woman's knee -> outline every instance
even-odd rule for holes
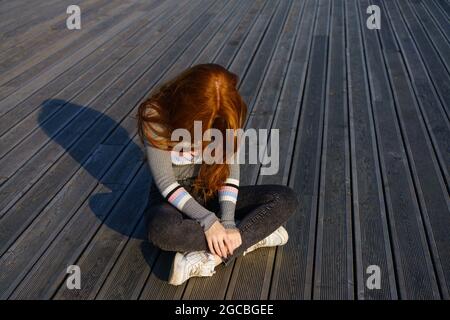
[[[166,250],[171,247],[171,242],[174,238],[176,230],[176,226],[177,222],[173,215],[168,212],[162,208],[158,208],[151,216],[148,223],[148,235],[149,241],[153,243],[156,246],[164,250]]]

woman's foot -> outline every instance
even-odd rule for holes
[[[243,254],[244,255],[253,251],[259,248],[265,247],[269,247],[280,246],[286,244],[289,238],[288,234],[286,230],[283,226],[281,226],[271,234],[264,239],[253,245],[246,250]]]
[[[193,277],[207,277],[211,276],[215,273],[214,269],[217,263],[217,261],[214,255],[205,251],[194,251],[196,252],[181,253],[177,252],[173,261],[172,267],[169,278],[169,284],[174,285],[180,285],[190,278]]]

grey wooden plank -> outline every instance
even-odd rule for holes
[[[39,296],[48,294],[52,289],[47,282],[48,277],[44,276],[35,278],[31,283],[27,283],[26,279],[30,279],[31,277],[35,277],[35,273],[45,272],[43,273],[49,272],[49,269],[56,267],[59,263],[63,263],[58,256],[57,256],[52,259],[45,259],[46,263],[50,263],[51,266],[47,266],[42,268],[38,267],[35,272],[27,273],[24,284],[22,283],[20,289],[19,287],[18,291],[20,295],[32,296],[36,294]],[[191,17],[195,17],[198,19],[194,19],[195,23],[188,29],[184,35],[184,39],[183,44],[178,44],[180,45],[171,47],[175,50],[170,50],[166,53],[165,57],[170,57],[167,59],[172,59],[172,61],[177,58],[180,53],[181,45],[185,45],[190,43],[191,38],[198,33],[198,31],[202,29],[203,25],[210,19],[216,15],[208,12],[207,13],[197,18],[198,11],[193,10],[191,13]],[[113,178],[110,177],[101,180],[103,184],[112,185],[119,185],[123,186],[125,183],[121,181],[123,177],[115,177],[117,169],[112,171]],[[134,128],[135,124],[135,120],[130,117],[128,122],[129,128]],[[97,138],[97,130],[91,130],[92,135],[91,136],[92,139]],[[108,123],[114,124],[116,119],[105,118]],[[126,168],[122,168],[124,169],[123,173],[126,177],[130,171],[133,172],[132,170],[126,170]],[[113,143],[113,145],[117,146],[117,143],[108,140],[107,139],[106,144]],[[44,217],[40,216],[38,220],[47,221]],[[36,286],[36,282],[42,281],[41,286]],[[159,77],[151,77],[152,81],[156,81]],[[78,219],[83,219],[83,215],[77,215]],[[133,163],[140,163],[141,161],[134,160]],[[56,253],[58,252],[57,247],[53,246]],[[28,237],[33,236],[33,234],[28,233],[27,235]],[[123,130],[120,126],[115,130]],[[86,231],[87,234],[91,234],[92,230],[90,231]],[[136,103],[131,103],[128,105],[134,106]],[[116,138],[113,132],[110,136]],[[142,91],[137,91],[138,94],[142,94]],[[95,172],[91,172],[91,174],[96,175]],[[189,20],[188,19],[187,23],[193,22]],[[164,70],[159,70],[160,73],[164,71]],[[106,203],[101,206],[107,206]],[[208,5],[204,10],[208,9]],[[78,234],[81,232],[76,232],[74,233]],[[64,195],[65,191],[61,193]],[[218,7],[221,8],[222,4]],[[138,97],[142,99],[142,96]],[[209,30],[206,29],[205,32]],[[50,271],[51,275],[53,273]],[[101,202],[101,198],[99,201]],[[167,63],[166,66],[167,69]]]
[[[364,26],[364,20],[360,21],[356,6],[356,1],[346,2],[346,30],[347,52],[347,66],[351,155],[353,214],[354,226],[356,299],[398,299],[393,258],[389,235],[389,231],[385,207],[385,203],[377,148],[377,144],[372,113],[370,107],[370,93],[368,85],[367,73],[362,45],[361,30]],[[383,279],[380,290],[371,290],[366,285],[367,275],[366,270],[369,265],[379,265]]]
[[[5,40],[9,37],[7,37],[8,33],[10,38],[12,36],[14,36],[14,29],[18,29],[22,24],[26,23],[27,19],[26,18],[34,14],[33,9],[29,4],[14,1],[10,1],[7,3],[0,3],[0,27],[2,31],[0,34],[0,39]],[[50,1],[47,3],[35,3],[38,10],[43,6],[53,3]],[[21,34],[20,32],[15,34]],[[0,44],[0,49],[2,46]]]
[[[0,116],[12,109],[19,103],[50,81],[72,66],[79,60],[91,53],[96,46],[97,41],[101,45],[105,42],[105,38],[111,37],[109,30],[116,28],[116,21],[120,21],[126,15],[137,16],[140,12],[138,3],[125,10],[122,6],[116,6],[110,11],[110,15],[99,15],[100,23],[96,21],[91,22],[92,26],[86,26],[76,37],[70,34],[64,37],[59,37],[60,41],[55,42],[52,46],[47,43],[47,46],[38,51],[30,50],[22,50],[25,52],[33,52],[33,56],[28,59],[24,60],[17,66],[8,71],[4,72],[0,82],[4,82],[0,87]],[[12,56],[21,56],[17,54]]]
[[[28,30],[21,30],[19,28],[3,34],[5,40],[1,47],[0,56],[2,62],[1,67],[4,72],[9,70],[18,65],[19,61],[31,57],[35,52],[28,52],[35,46],[40,51],[45,43],[51,47],[50,37],[54,34],[62,33],[60,31],[66,31],[66,36],[77,37],[80,35],[74,33],[82,30],[68,32],[65,21],[67,17],[66,9],[70,4],[70,2],[65,2],[57,1],[51,5],[52,10],[47,10],[37,7],[33,13],[40,21],[36,21],[29,26]],[[98,22],[98,18],[93,15],[92,9],[98,11],[102,5],[108,4],[103,0],[89,0],[84,3],[78,4],[86,10],[86,21],[82,20],[86,23],[86,27],[91,27],[93,23]],[[21,19],[27,20],[26,14],[19,14],[18,17],[20,17],[17,21]],[[108,8],[113,8],[118,5],[113,1]],[[58,25],[48,25],[52,21],[58,21]],[[54,37],[53,42],[56,42]],[[60,37],[65,34],[59,35]],[[93,2],[93,8],[91,3]]]
[[[450,4],[448,2],[441,0],[435,0],[435,2],[442,11],[443,13],[447,18],[447,20],[450,19]]]
[[[327,25],[329,10],[327,2],[318,2],[316,11],[317,19],[314,23],[313,40],[311,51],[311,58],[307,72],[304,97],[302,97],[300,119],[296,138],[290,178],[290,183],[298,194],[299,206],[297,214],[294,220],[296,230],[291,239],[291,243],[288,242],[287,247],[297,244],[298,250],[293,257],[289,266],[282,265],[281,272],[286,273],[284,277],[280,276],[278,281],[276,291],[271,292],[271,298],[282,299],[310,299],[312,294],[312,267],[314,252],[314,243],[318,190],[320,145],[323,123],[323,107],[324,99],[327,43]],[[301,286],[297,288],[289,284],[292,280],[292,274],[299,274]],[[289,271],[285,271],[285,267],[293,268]],[[298,236],[302,237],[300,242]],[[298,272],[293,273],[292,269]]]
[[[0,260],[0,267],[2,271],[1,286],[2,297],[7,298],[12,291],[22,280],[26,276],[32,274],[25,272],[31,268],[57,235],[63,239],[61,247],[57,251],[57,257],[51,260],[55,269],[58,260],[68,256],[61,254],[75,254],[75,250],[64,250],[64,246],[78,246],[83,242],[78,240],[72,242],[67,232],[60,234],[59,231],[73,218],[74,212],[82,212],[78,216],[81,221],[77,221],[76,225],[70,224],[69,230],[73,230],[77,236],[81,236],[84,241],[88,241],[87,232],[76,232],[80,228],[88,226],[93,228],[104,219],[109,210],[126,186],[130,175],[141,165],[142,155],[132,143],[128,150],[113,165],[113,162],[123,149],[123,145],[107,143],[100,145],[84,165],[83,169],[66,184],[63,190],[54,197],[38,218],[34,220],[29,231],[23,234],[13,245],[8,252],[4,254]],[[48,278],[39,290],[44,291],[49,286],[54,286],[54,283],[50,283]],[[54,271],[54,277],[65,273],[63,269]],[[96,187],[94,194],[86,201],[87,195]],[[9,263],[15,266],[22,266],[17,269],[11,269]],[[127,136],[126,130],[122,129],[121,135]],[[109,170],[109,175],[103,176]],[[12,252],[18,256],[11,256]]]
[[[139,240],[131,239],[124,250],[124,252],[118,259],[96,299],[136,299],[139,295],[144,285],[159,254],[159,249],[148,243],[146,232],[146,223],[143,219],[132,237],[143,237]],[[237,30],[242,30],[242,26],[247,20],[248,15],[254,14],[257,11],[249,10],[249,5],[253,3],[247,0],[245,8],[239,8],[239,13],[233,16],[233,22],[229,22],[219,31],[208,45],[195,60],[192,64],[212,62],[226,42],[227,38],[237,38],[232,35]],[[128,263],[130,259],[137,262],[132,264]],[[253,4],[257,8],[258,2]],[[174,71],[179,69],[171,67]],[[190,64],[186,60],[185,64]],[[165,74],[171,74],[170,71]],[[216,45],[221,43],[221,46]],[[182,62],[182,59],[177,60]],[[245,14],[244,18],[241,17]]]
[[[86,291],[86,287],[90,289],[89,295],[77,294],[73,291],[69,292],[65,288],[64,281],[54,280],[54,288],[60,287],[59,299],[61,299],[61,293],[65,294],[65,299],[75,299],[86,298],[93,299],[97,294],[106,277],[107,277],[118,256],[123,252],[125,245],[128,241],[128,237],[131,236],[130,241],[140,241],[146,237],[145,233],[135,229],[140,227],[142,223],[136,223],[136,219],[143,220],[143,214],[149,193],[150,181],[150,175],[145,164],[133,179],[132,183],[127,187],[124,194],[114,207],[108,217],[100,227],[81,256],[76,259],[63,261],[65,264],[70,263],[75,263],[88,273],[83,274],[88,277],[83,278],[85,286],[82,290]],[[132,261],[144,257],[135,255],[133,260],[130,256],[127,263],[136,263]],[[79,253],[84,247],[80,246],[76,249]],[[124,275],[126,277],[130,276],[128,269]],[[145,272],[140,271],[139,276],[145,276]],[[47,261],[41,260],[43,262],[48,263],[48,258]],[[53,288],[50,292],[56,292]]]
[[[244,77],[242,71],[236,71],[245,67],[236,63],[242,63],[242,60],[234,60],[229,70],[235,70],[242,78],[239,89],[241,94],[248,105],[250,111],[255,104],[258,94],[261,89],[261,85],[269,67],[275,48],[280,36],[292,3],[282,3],[279,6],[269,21],[263,38],[258,46],[258,50],[248,67]],[[235,269],[236,261],[225,268],[220,268],[212,278],[200,278],[190,280],[183,299],[207,299],[211,298],[218,299],[223,299],[226,295],[227,285],[231,275],[230,271]],[[251,181],[251,185],[255,183],[257,174],[251,174],[258,170],[258,166],[254,166],[249,169],[241,166],[241,185],[248,183],[244,181]],[[246,91],[250,93],[250,87],[255,87],[251,97],[245,94]],[[210,286],[208,290],[204,288],[206,285]],[[246,128],[248,124],[249,118],[248,116]],[[252,182],[251,177],[254,177]]]
[[[276,176],[267,176],[261,177],[261,183],[289,184],[292,188],[294,182],[289,179],[293,158],[294,148],[301,109],[300,102],[303,96],[309,62],[318,2],[311,1],[307,3],[296,41],[295,47],[281,95],[275,116],[275,127],[280,128],[280,141],[285,141],[285,149],[279,149],[285,160],[280,162],[280,174]],[[302,299],[305,288],[305,268],[301,261],[307,260],[300,257],[307,242],[302,240],[303,235],[299,234],[299,225],[303,224],[303,212],[297,211],[288,222],[286,226],[289,236],[289,242],[284,246],[276,249],[276,253],[269,295],[269,299]]]
[[[433,148],[426,129],[419,106],[414,94],[407,71],[408,59],[405,66],[397,55],[385,54],[385,59],[389,71],[401,129],[405,143],[420,208],[422,212],[422,217],[427,233],[428,244],[430,248],[442,296],[447,299],[449,298],[450,278],[450,239],[448,239],[448,231],[450,227],[450,201],[448,197],[448,191],[444,183]],[[402,40],[409,38],[407,31],[402,23],[399,10],[394,4],[383,2],[390,19],[392,32],[381,34],[381,41],[397,41],[405,56],[408,55],[408,42]],[[403,13],[407,14],[408,10],[402,6]],[[413,68],[418,68],[417,63]],[[417,32],[412,35],[417,36]]]
[[[143,5],[139,4],[135,4],[125,10],[124,5],[116,6],[110,11],[108,15],[98,15],[97,19],[101,23],[91,22],[92,26],[86,26],[86,29],[81,29],[78,37],[74,39],[70,34],[66,36],[59,36],[60,40],[51,45],[44,46],[41,50],[25,50],[23,51],[36,53],[31,58],[23,61],[18,67],[4,73],[7,78],[9,73],[15,73],[14,77],[0,87],[0,115],[12,109],[20,102],[27,98],[37,90],[74,65],[80,60],[92,53],[95,48],[102,44],[111,37],[109,30],[116,27],[116,21],[120,21],[123,17],[128,15],[135,16],[144,12],[140,10]]]
[[[60,10],[57,15],[49,15],[48,11],[40,12],[41,21],[34,23],[28,30],[18,33],[17,32],[9,37],[4,37],[0,47],[0,57],[3,57],[3,53],[12,49],[11,53],[23,50],[29,50],[35,44],[41,41],[46,37],[57,35],[63,30],[62,26],[64,26],[68,15],[61,14],[66,12],[63,7],[63,11]],[[82,2],[80,8],[83,8],[83,12],[89,11],[103,4],[98,0],[88,0]],[[83,16],[83,20],[87,17]],[[91,17],[89,14],[88,19]]]
[[[142,286],[148,277],[160,251],[147,240],[147,226],[144,217],[139,223],[137,228],[126,245],[123,251],[118,258],[113,268],[103,284],[96,298],[100,300],[133,300],[137,299],[142,289]],[[65,289],[62,293],[58,292],[54,299],[65,299]]]
[[[86,18],[83,14],[83,28],[80,30],[72,31],[67,29],[65,20],[58,19],[59,24],[46,27],[51,29],[50,31],[40,29],[38,24],[34,29],[36,29],[33,34],[32,29],[28,31],[28,34],[22,33],[12,34],[10,39],[5,39],[17,44],[7,49],[0,52],[0,66],[4,74],[0,83],[3,85],[15,77],[3,78],[9,74],[7,72],[13,73],[13,69],[29,60],[36,61],[36,57],[40,53],[45,53],[45,49],[50,52],[56,44],[56,48],[59,42],[65,43],[71,40],[76,39],[84,34],[90,29],[104,19],[105,15],[101,14],[102,4],[107,12],[113,12],[119,5],[114,1],[105,4],[104,0],[98,0],[102,2],[93,7],[89,6],[86,7]],[[67,18],[66,10],[67,6],[61,6],[61,4],[56,5],[59,9],[59,18]],[[46,11],[36,11],[35,14],[44,18],[44,22],[49,20]],[[21,42],[21,38],[25,38],[26,42]],[[35,60],[32,60],[33,56]],[[5,90],[5,88],[0,89]]]
[[[59,136],[59,140],[63,139],[65,145],[69,146],[71,141],[75,141],[79,134],[93,123],[100,115],[96,118],[91,118],[85,113],[85,109],[65,107],[65,101],[56,100],[42,105],[39,115],[39,119],[43,119],[41,124],[46,130],[38,130],[21,143],[14,151],[2,159],[3,166],[1,170],[14,170],[13,167],[19,168],[23,164],[39,150],[34,156],[34,160],[30,161],[19,169],[19,176],[12,177],[6,185],[2,186],[0,200],[3,204],[0,215],[5,213],[12,204],[27,191],[43,172],[36,171],[36,166],[40,166],[45,171],[51,163],[45,150],[58,148],[56,159],[61,155],[63,150],[53,142],[47,143],[52,139]],[[81,105],[91,105],[97,110],[102,111],[107,109],[117,99],[139,78],[148,67],[154,63],[152,58],[156,59],[162,48],[158,48],[159,42],[165,35],[159,31],[156,27],[149,35],[153,35],[153,42],[146,42],[146,46],[141,46],[132,51],[128,58],[120,61],[112,70],[102,76],[84,91],[82,95],[77,96],[72,102]],[[27,166],[34,166],[33,173],[39,175],[32,178],[28,176],[28,185],[19,192],[14,192],[17,188],[17,179],[22,180],[22,174],[27,175]],[[52,116],[49,121],[45,121],[47,112],[51,112],[55,108],[59,110]],[[163,21],[165,28],[181,28],[177,25],[170,24],[170,21]],[[8,161],[7,158],[22,159],[20,164]],[[72,129],[66,129],[67,124]],[[152,55],[152,50],[157,50]],[[105,92],[103,88],[108,88]],[[40,149],[44,145],[44,149]]]
[[[47,212],[43,214],[46,218],[46,224],[42,224],[34,223],[34,231],[40,230],[44,234],[52,231],[52,229],[46,229],[46,225],[50,227],[57,227],[61,219],[57,217],[62,215],[70,217],[71,212],[64,209],[58,210],[64,202],[60,202],[65,199],[70,199],[70,195],[74,195],[85,187],[98,184],[95,178],[90,175],[91,171],[96,169],[101,171],[107,169],[114,158],[114,153],[121,146],[107,146],[105,145],[98,148],[94,154],[89,159],[85,166],[86,169],[73,182],[68,184],[66,189],[68,194],[59,196],[52,201]],[[27,273],[19,269],[13,270],[9,268],[5,261],[9,261],[17,266],[23,265],[25,269],[29,269],[33,265],[36,260],[35,255],[43,251],[50,243],[48,239],[40,237],[38,233],[27,235],[13,245],[10,251],[3,255],[1,259],[2,281],[1,289],[2,297],[6,298]],[[113,188],[102,184],[99,188],[99,193],[104,192],[105,197],[108,196],[108,200],[113,200],[117,192],[109,194],[107,193]],[[27,238],[37,241],[29,243],[37,252],[31,251],[20,243]],[[82,203],[72,203],[75,207],[71,210],[76,210]],[[32,263],[28,267],[25,265],[27,260]],[[18,254],[15,258],[11,253]],[[74,182],[85,181],[82,183],[76,183]],[[97,210],[102,209],[97,206]]]
[[[314,275],[314,299],[321,299],[346,300],[354,298],[352,213],[350,193],[350,161],[348,135],[348,107],[346,93],[347,82],[345,71],[345,46],[344,5],[342,1],[333,1],[331,7],[331,13],[323,12],[329,16],[329,30],[323,32],[329,36],[328,51],[326,83],[326,96],[324,112],[324,126],[321,155],[320,186],[318,204]]]
[[[446,101],[441,102],[435,90],[432,78],[430,78],[431,70],[427,70],[423,61],[435,58],[428,55],[422,55],[414,43],[424,42],[424,45],[428,47],[428,50],[433,50],[430,43],[427,42],[426,35],[424,34],[425,28],[420,28],[419,21],[426,23],[427,19],[423,17],[418,21],[413,15],[411,8],[407,7],[405,2],[401,0],[400,5],[401,10],[406,26],[396,24],[400,30],[397,34],[401,35],[398,38],[414,90],[419,103],[420,111],[423,116],[431,141],[442,171],[444,180],[447,186],[448,193],[450,190],[450,179],[449,174],[450,166],[450,162],[445,159],[450,159],[450,142],[448,138],[450,135],[450,122],[446,115],[443,104],[449,105],[450,98],[446,97]],[[440,42],[446,45],[448,57],[450,60],[450,47],[448,41],[441,37]],[[404,27],[409,26],[409,31]],[[433,33],[438,35],[438,32]],[[445,79],[438,79],[440,81]],[[448,68],[446,73],[448,74]]]
[[[419,299],[426,299],[439,298],[438,288],[425,236],[425,232],[421,220],[420,209],[418,205],[405,148],[397,118],[394,102],[385,63],[377,34],[363,27],[363,32],[366,58],[369,77],[376,131],[380,153],[380,160],[388,214],[394,253],[400,298]],[[383,52],[392,55],[397,55],[399,49],[394,41],[383,41]],[[361,21],[365,20],[366,15],[365,10],[369,5],[367,1],[358,2]],[[386,35],[389,29],[386,15],[382,16],[382,25],[384,22],[384,29],[380,30],[381,35]],[[417,261],[423,262],[419,265]]]
[[[98,255],[94,264],[90,265],[84,264],[82,259],[77,261],[77,256],[85,243],[99,227],[101,221],[97,217],[97,212],[88,212],[97,206],[101,206],[103,212],[113,211],[109,214],[104,222],[108,227],[96,240],[95,245],[103,247],[105,254],[108,250],[120,250],[120,246],[115,247],[122,239],[123,235],[130,234],[139,217],[138,212],[142,210],[145,205],[145,197],[149,189],[149,178],[148,169],[144,167],[130,185],[121,185],[116,188],[112,186],[112,193],[102,194],[100,188],[96,190],[99,204],[93,204],[94,199],[88,201],[86,207],[81,207],[82,214],[71,220],[67,226],[21,283],[9,299],[49,299],[64,279],[66,267],[76,261],[82,266],[82,274],[100,276],[109,270],[101,268],[103,262],[108,256]],[[83,287],[94,289],[85,277],[82,277]],[[120,197],[121,190],[126,187],[126,192]],[[76,228],[85,232],[74,232]],[[90,251],[93,246],[89,246],[86,250]],[[133,175],[135,170],[128,172]],[[137,162],[139,166],[143,162]],[[109,188],[112,184],[106,184]],[[127,152],[127,157],[131,153]]]
[[[20,12],[32,9],[30,7],[30,6],[25,5],[27,4],[26,0],[18,0],[14,1],[3,1],[0,5],[1,10],[0,13],[0,18],[4,19],[9,16],[11,19],[10,14],[13,13],[20,8]]]
[[[281,95],[288,80],[286,76],[293,55],[295,40],[298,35],[300,28],[300,22],[304,17],[304,8],[305,2],[293,2],[286,19],[278,42],[274,42],[274,51],[273,55],[270,59],[270,63],[252,112],[247,122],[248,127],[257,129],[260,128],[284,131],[286,127],[280,127],[274,119],[279,117],[278,111],[280,106],[278,103]],[[270,285],[275,250],[259,250],[253,254],[242,259],[238,259],[235,264],[225,298],[230,299],[267,299]],[[275,174],[270,176],[260,176],[254,181],[258,183],[264,183],[264,179],[268,177],[272,180],[283,180],[283,175],[284,171],[282,169]],[[258,176],[259,165],[253,165],[249,169],[244,169],[247,175]],[[277,151],[280,155],[285,155],[287,144],[281,144],[279,150],[267,150],[272,154]],[[291,106],[295,109],[295,103]]]
[[[236,32],[234,32],[221,50],[219,54],[215,59],[214,62],[223,66],[227,66],[230,64],[230,60],[234,55],[238,55],[242,56],[247,54],[247,58],[251,54],[250,50],[240,50],[241,46],[246,43],[244,40],[247,36],[251,29],[247,27],[249,24],[253,27],[254,24],[258,22],[257,18],[261,15],[259,7],[256,7],[251,9],[250,13],[244,17],[243,21],[237,28]],[[203,61],[208,61],[208,59]],[[251,47],[249,44],[249,48]]]
[[[422,3],[414,2],[409,2],[408,5],[412,10],[414,12],[414,16],[425,32],[435,48],[440,58],[446,66],[447,72],[450,68],[450,52],[449,39],[445,37],[445,35],[441,33],[438,26],[433,19],[430,13],[427,11]],[[415,22],[414,25],[418,25]]]
[[[85,26],[85,29],[81,29],[79,33],[74,33],[74,36],[69,35],[65,37],[61,37],[58,42],[46,47],[29,58],[21,62],[18,65],[2,74],[0,90],[0,96],[2,109],[0,111],[3,113],[5,98],[6,100],[11,93],[17,95],[16,90],[22,87],[24,83],[32,81],[37,76],[46,72],[50,65],[54,65],[67,58],[67,54],[75,52],[87,43],[84,42],[88,39],[95,41],[106,30],[113,28],[117,20],[120,20],[126,14],[137,15],[142,4],[136,3],[129,5],[125,3],[118,5],[114,5],[114,2],[109,2],[111,3],[102,9],[107,9],[110,5],[114,7],[109,11],[107,15],[99,15],[100,23],[92,22],[92,27]]]
[[[255,102],[260,93],[261,87],[271,65],[271,60],[275,59],[274,63],[278,62],[278,56],[274,57],[278,43],[283,32],[289,32],[290,24],[285,28],[287,18],[292,9],[292,5],[288,6],[282,1],[276,13],[271,20],[268,28],[267,28],[261,41],[257,48],[257,51],[246,72],[245,79],[240,86],[239,91],[249,107],[247,121],[245,125],[247,126],[252,122],[252,127],[258,130],[258,125],[266,129],[271,126],[268,123],[272,117],[267,115],[272,113],[273,104],[269,102],[264,104]],[[256,182],[257,172],[254,165],[252,167],[253,175],[244,175],[242,182],[245,183],[246,179],[254,184]],[[231,70],[239,65],[240,61],[236,61],[230,66]],[[262,115],[263,121],[257,121],[259,115]],[[280,79],[267,79],[267,81],[276,81]],[[269,93],[266,95],[273,99],[273,95]],[[266,97],[262,97],[264,100]]]
[[[257,113],[256,108],[261,108],[260,112],[264,113],[264,107],[271,106],[273,105],[269,103],[266,105],[256,104],[255,101],[264,79],[261,73],[266,74],[271,64],[270,61],[273,57],[276,48],[282,32],[289,32],[289,27],[284,28],[288,14],[290,11],[290,7],[284,7],[285,3],[281,3],[280,8],[277,10],[277,15],[273,17],[268,28],[265,31],[264,37],[258,46],[256,54],[248,68],[245,79],[240,88],[240,92],[249,107],[246,126],[255,117],[257,117]],[[243,178],[255,181],[255,177],[248,175]],[[234,65],[238,65],[239,61],[237,61]],[[262,126],[266,128],[268,126],[264,125]],[[230,68],[234,68],[233,64]]]
[[[223,53],[228,47],[239,48],[238,44],[243,40],[239,37],[243,37],[244,30],[249,29],[250,20],[260,10],[259,1],[252,2],[246,1],[246,6],[240,9],[238,14],[220,29],[216,35],[207,46],[194,60],[191,65],[207,63],[211,63],[211,61],[217,63],[216,59],[220,53],[223,57]],[[172,76],[174,73],[168,73],[168,76]]]
[[[241,95],[247,103],[249,107],[248,114],[250,115],[259,89],[263,80],[262,74],[266,73],[269,64],[268,62],[274,51],[274,41],[279,38],[279,33],[285,20],[284,18],[287,13],[284,2],[281,2],[276,12],[276,15],[272,15],[268,26],[263,33],[262,31],[260,34],[256,33],[258,25],[251,31],[255,38],[256,39],[260,39],[258,45],[253,45],[252,51],[254,52],[251,62],[248,66],[245,77],[241,78],[242,82],[239,89]],[[230,69],[233,73],[238,67],[246,57],[241,55],[236,57],[237,60],[230,65]],[[261,18],[257,23],[263,23]],[[251,42],[247,42],[250,47]],[[278,10],[282,10],[279,14]]]
[[[236,50],[233,46],[234,42],[233,39],[224,49],[218,58],[217,63],[224,66],[229,66],[229,70],[234,73],[240,75],[240,82],[239,86],[243,85],[243,78],[242,74],[246,73],[246,69],[257,51],[258,45],[263,37],[266,29],[268,26],[268,21],[270,22],[272,18],[274,10],[278,7],[278,4],[270,8],[264,8],[259,15],[251,29],[242,44],[242,50],[240,47],[238,54],[233,59],[233,61],[230,65],[229,56],[229,49]],[[249,97],[244,95],[241,88],[240,92],[247,104],[250,104]]]
[[[32,24],[28,30],[11,32],[9,36],[4,35],[4,40],[0,46],[0,59],[11,59],[11,56],[16,54],[20,56],[27,57],[33,53],[28,52],[35,46],[39,46],[40,42],[44,41],[49,37],[56,35],[67,29],[65,23],[67,17],[66,10],[67,6],[63,7],[60,3],[56,5],[59,7],[58,14],[52,14],[52,12],[44,11],[40,12],[38,7],[35,14],[39,15],[40,21]],[[87,17],[86,23],[96,18],[89,12],[93,9],[92,5],[98,9],[99,3],[103,0],[88,0],[81,4],[84,9],[86,9]],[[4,65],[5,70],[11,69],[15,65]]]
[[[25,5],[25,0],[19,0],[15,1],[2,1],[0,6],[2,10],[0,13],[0,17],[5,17],[5,16],[8,11],[6,10],[13,10],[21,6],[24,9],[22,10],[26,10],[27,8]],[[28,9],[30,9],[29,6]]]
[[[422,2],[423,6],[429,13],[440,30],[441,33],[444,34],[447,39],[450,39],[450,31],[448,27],[447,29],[448,23],[448,18],[436,4],[434,1],[424,1],[426,2]]]
[[[151,14],[144,16],[137,20],[125,30],[112,38],[70,69],[65,72],[60,76],[53,80],[5,114],[0,117],[0,160],[17,145],[41,126],[39,125],[61,110],[56,108],[46,114],[44,119],[40,113],[40,109],[46,100],[57,99],[69,101],[85,91],[88,86],[95,86],[100,93],[101,88],[96,81],[113,67],[128,58],[128,54],[138,46],[140,41],[149,40],[152,35],[151,30],[156,22],[166,13],[173,8],[169,6],[160,6],[152,10]]]
[[[423,62],[428,70],[428,74],[432,81],[442,103],[442,105],[448,117],[450,116],[450,76],[442,61],[430,41],[427,37],[423,29],[416,24],[408,25],[410,26],[414,41],[419,53],[424,57]],[[409,41],[403,36],[401,36],[405,46],[409,46],[402,51],[414,50],[414,44]],[[411,24],[411,12],[408,6],[402,5],[402,9],[406,11],[404,13]],[[426,73],[422,74],[423,81],[427,81]],[[418,62],[417,61],[419,67],[423,63]]]
[[[51,0],[47,1],[43,1],[36,3],[32,5],[29,4],[21,5],[11,9],[4,9],[8,11],[4,12],[3,10],[0,12],[5,13],[2,18],[0,26],[5,37],[10,36],[14,36],[14,34],[22,32],[31,24],[38,22],[42,15],[38,14],[39,11],[43,12],[48,10],[51,15],[54,15],[58,6],[57,1],[55,0]]]

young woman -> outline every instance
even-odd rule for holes
[[[288,235],[282,225],[295,211],[298,204],[296,196],[290,187],[277,185],[240,186],[237,141],[231,153],[226,151],[226,146],[224,142],[210,154],[218,157],[223,161],[205,162],[202,156],[211,144],[211,139],[191,139],[181,152],[175,146],[180,142],[171,140],[175,129],[186,129],[192,138],[196,136],[194,122],[200,121],[202,133],[206,135],[213,129],[219,130],[225,137],[230,130],[236,131],[244,125],[247,108],[237,89],[238,77],[217,64],[201,64],[190,68],[162,86],[140,105],[138,115],[138,130],[146,148],[147,158],[153,180],[149,210],[149,240],[163,250],[176,252],[169,278],[169,284],[178,285],[195,276],[213,276],[215,267],[221,263],[228,264],[236,257],[262,247],[283,245],[288,241]]]

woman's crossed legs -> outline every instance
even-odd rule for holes
[[[227,264],[237,257],[243,254],[246,249],[265,238],[285,223],[298,207],[298,200],[293,190],[287,186],[279,185],[240,186],[236,207],[235,216],[242,240],[242,245],[235,250],[232,255],[225,259],[223,263]],[[180,252],[209,251],[204,232],[199,223],[189,218],[176,208],[164,200],[156,190],[155,194],[157,198],[149,205],[149,238],[152,243],[163,250]],[[207,203],[205,207],[214,212],[220,217],[220,208],[216,197]]]

